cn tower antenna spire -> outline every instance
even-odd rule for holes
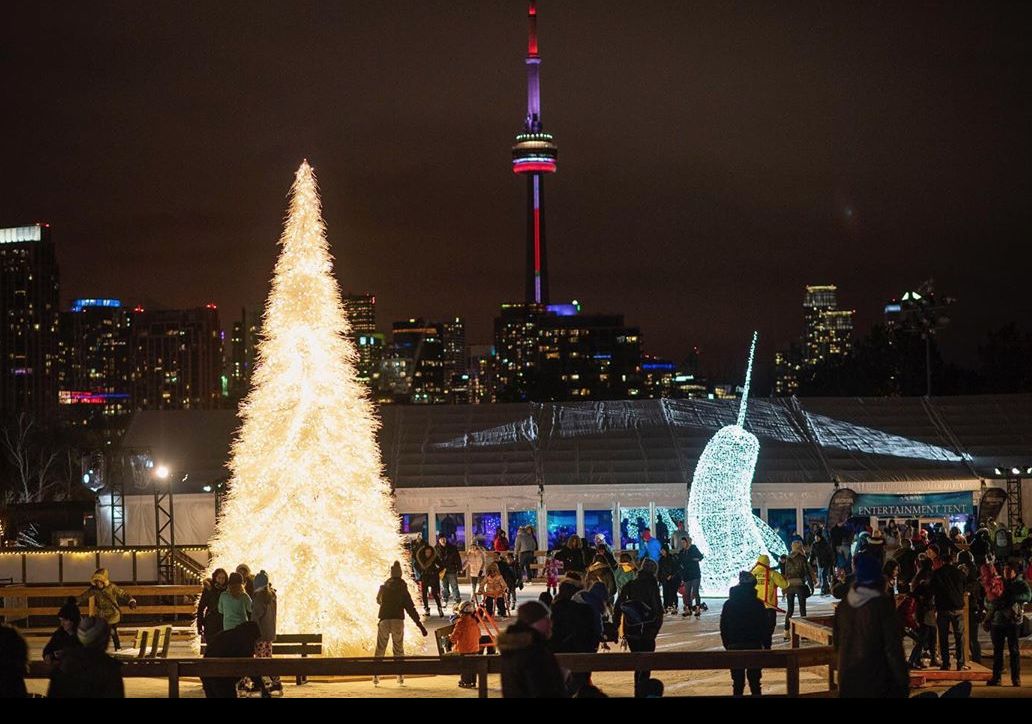
[[[525,300],[528,304],[545,305],[549,304],[549,295],[544,221],[544,198],[543,175],[556,172],[557,149],[552,136],[544,131],[541,115],[540,86],[540,59],[537,30],[537,0],[528,0],[528,36],[527,55],[525,61],[527,73],[527,110],[522,132],[517,135],[516,143],[512,148],[512,167],[515,174],[527,176],[527,243],[525,289]]]

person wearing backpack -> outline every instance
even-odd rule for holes
[[[783,574],[789,585],[786,591],[787,610],[784,622],[784,636],[786,640],[790,638],[790,621],[794,613],[794,603],[798,597],[800,616],[806,617],[806,600],[812,591],[815,585],[814,575],[805,555],[801,541],[793,541],[791,553],[784,565]]]
[[[617,600],[614,612],[614,623],[618,629],[623,625],[623,635],[631,652],[655,652],[656,638],[663,623],[663,604],[660,597],[657,576],[658,567],[656,562],[650,558],[642,561],[640,570],[635,579],[624,585]],[[635,689],[635,697],[640,698],[646,696],[646,687],[652,671],[636,671],[634,675]]]
[[[1005,565],[1003,571],[1003,587],[1002,594],[993,600],[990,605],[986,620],[989,624],[991,639],[994,647],[992,679],[987,682],[987,686],[999,686],[1003,668],[1004,645],[1006,641],[1010,659],[1010,669],[1012,684],[1016,687],[1021,685],[1020,677],[1021,667],[1019,640],[1021,623],[1023,619],[1024,604],[1032,600],[1032,592],[1026,582],[1019,577],[1020,561],[1010,560]]]
[[[763,648],[767,635],[767,622],[766,607],[755,595],[756,580],[749,572],[743,571],[739,575],[739,584],[730,589],[728,601],[722,607],[720,619],[720,629],[721,641],[726,650],[746,650]],[[760,697],[762,669],[731,669],[733,696],[738,697],[743,696],[747,676],[751,695]]]

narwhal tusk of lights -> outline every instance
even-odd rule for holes
[[[736,424],[726,426],[719,430],[707,444],[697,464],[688,500],[688,526],[690,535],[705,557],[701,564],[703,592],[708,595],[726,595],[730,587],[737,584],[739,571],[751,569],[760,554],[768,554],[774,558],[786,552],[784,544],[774,531],[752,513],[751,488],[759,450],[759,440],[744,428],[755,351],[758,335],[754,332],[750,351],[745,384]]]

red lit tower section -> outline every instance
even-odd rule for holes
[[[528,88],[527,97],[527,113],[522,132],[516,136],[516,142],[512,149],[512,166],[514,173],[525,176],[527,180],[527,245],[525,291],[526,303],[546,305],[549,301],[545,226],[543,176],[556,171],[558,149],[551,134],[544,132],[541,118],[540,99],[540,58],[538,50],[536,0],[529,0],[528,18],[529,22],[528,52],[526,60]]]

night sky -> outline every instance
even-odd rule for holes
[[[1032,219],[1029,4],[887,2],[883,3],[541,2],[539,6],[544,124],[560,146],[559,172],[546,180],[552,300],[578,298],[587,311],[618,311],[643,329],[647,352],[679,359],[698,344],[708,370],[740,370],[752,328],[761,331],[761,360],[801,332],[803,284],[837,282],[842,305],[857,309],[862,330],[879,317],[884,301],[929,277],[958,301],[943,343],[954,358],[969,358],[986,329],[1032,314],[1025,251]],[[63,297],[112,296],[155,306],[219,305],[224,326],[264,302],[293,171],[306,156],[317,169],[341,289],[377,293],[379,327],[409,316],[466,316],[470,343],[488,342],[497,304],[522,298],[525,185],[510,171],[510,146],[525,114],[526,6],[520,0],[448,2],[148,2],[5,2],[0,22],[1,140],[0,227],[49,220],[58,245]]]

